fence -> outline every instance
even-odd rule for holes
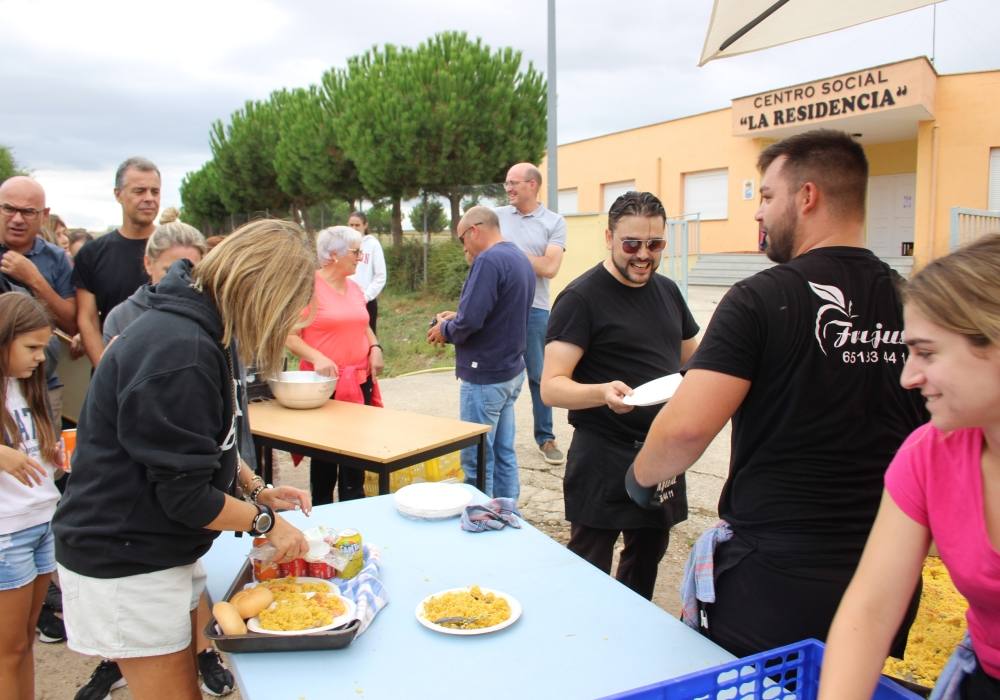
[[[667,247],[659,269],[660,273],[669,277],[676,282],[684,298],[688,297],[688,275],[691,264],[691,255],[696,259],[700,254],[700,214],[692,214],[666,220]]]
[[[959,207],[952,207],[951,212],[950,239],[950,249],[953,250],[988,233],[1000,232],[1000,211],[982,210]]]

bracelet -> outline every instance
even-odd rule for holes
[[[250,497],[250,501],[254,504],[258,504],[259,497],[264,490],[274,487],[270,484],[266,484],[262,482],[251,492]]]
[[[384,351],[383,347],[378,343],[375,343],[370,346],[369,350],[369,354],[370,354],[372,349],[377,347],[379,349]]]
[[[251,494],[255,492],[256,486],[265,484],[261,476],[255,474],[248,483],[244,486],[242,488],[244,495],[244,500],[249,500],[252,498]]]

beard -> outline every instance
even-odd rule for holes
[[[773,222],[771,226],[765,227],[766,243],[765,255],[771,260],[779,264],[786,263],[792,259],[794,251],[795,231],[797,227],[797,216],[790,206],[780,220]]]
[[[648,273],[643,275],[629,266],[633,259],[629,257],[622,260],[616,255],[612,255],[612,263],[625,280],[640,286],[648,283],[658,266],[658,261],[651,258],[647,261],[649,262]]]

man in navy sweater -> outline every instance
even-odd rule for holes
[[[524,382],[527,322],[535,291],[535,275],[525,254],[515,245],[502,239],[497,215],[488,207],[476,206],[467,211],[458,225],[459,239],[472,266],[462,291],[457,312],[439,312],[427,335],[428,341],[436,344],[453,343],[456,349],[456,374],[460,381],[460,416],[462,420],[490,425],[491,430],[486,439],[486,493],[491,496],[517,499],[519,492],[518,466],[514,446],[514,405]],[[462,449],[461,460],[467,483],[475,484],[476,470],[475,447]]]

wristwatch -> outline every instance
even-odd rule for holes
[[[273,528],[275,524],[275,520],[273,511],[270,507],[257,503],[258,514],[254,518],[248,532],[255,537],[260,537],[269,533]]]

